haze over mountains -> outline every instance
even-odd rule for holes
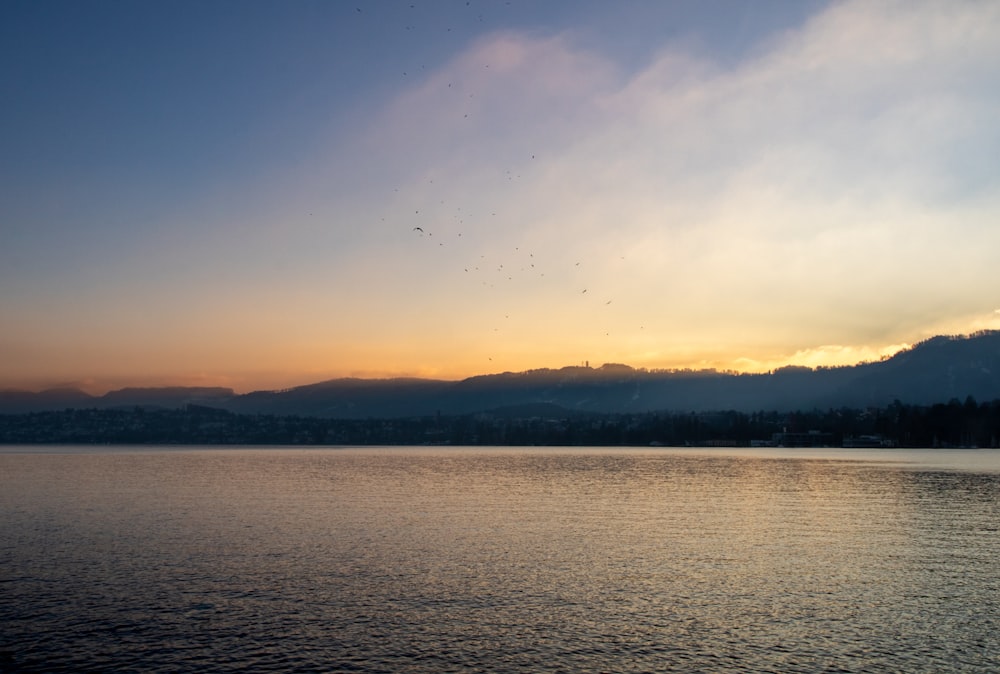
[[[227,388],[126,388],[95,397],[76,389],[54,389],[40,392],[0,391],[0,413],[10,414],[70,408],[179,407],[194,404],[245,414],[293,415],[351,419],[463,414],[506,408],[528,410],[546,408],[591,413],[734,410],[738,411],[855,408],[887,405],[896,400],[916,406],[972,397],[981,401],[1000,398],[1000,331],[987,331],[964,337],[934,337],[883,361],[836,368],[785,367],[768,374],[736,374],[711,371],[645,371],[614,363],[596,367],[579,366],[477,376],[458,381],[418,379],[337,379],[284,390],[236,394]]]

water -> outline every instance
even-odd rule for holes
[[[818,671],[1000,671],[1000,454],[996,452],[880,452],[827,450],[435,449],[4,449],[0,455],[0,671],[204,672],[209,671],[483,672]]]

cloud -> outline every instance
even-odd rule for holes
[[[330,115],[353,123],[316,134],[315,156],[261,173],[260,183],[218,184],[204,203],[185,203],[156,223],[158,237],[136,255],[88,258],[87,288],[68,293],[61,277],[34,290],[16,343],[29,343],[35,323],[54,336],[78,322],[88,360],[114,362],[118,344],[132,340],[126,361],[136,371],[174,355],[194,372],[233,372],[244,362],[279,371],[294,352],[298,367],[342,371],[447,373],[549,366],[584,360],[625,362],[639,366],[769,367],[793,357],[806,364],[875,358],[934,329],[962,332],[995,323],[995,251],[1000,249],[999,125],[1000,4],[981,2],[892,2],[837,2],[796,29],[773,35],[740,62],[718,61],[684,43],[668,43],[645,64],[582,46],[572,35],[502,32],[483,36],[436,70],[407,72],[397,95],[357,114]],[[93,295],[112,298],[99,308]]]
[[[711,335],[736,329],[749,347],[766,343],[791,347],[836,341],[897,345],[926,323],[967,315],[993,300],[987,285],[1000,232],[993,224],[1000,204],[1000,177],[991,166],[1000,149],[1000,97],[992,83],[1000,58],[1000,8],[991,3],[848,2],[836,4],[797,29],[774,37],[749,59],[728,68],[670,45],[638,72],[617,68],[613,56],[581,50],[568,35],[541,37],[508,33],[489,36],[401,95],[362,135],[377,174],[380,166],[399,187],[389,206],[389,226],[401,229],[415,211],[443,233],[466,232],[466,255],[529,244],[552,263],[560,282],[541,286],[529,303],[536,312],[565,305],[569,290],[586,283],[635,306],[636,315],[617,317],[657,332],[668,358],[671,343],[712,342]],[[471,311],[485,299],[450,287],[453,277],[440,276],[434,292],[450,295],[458,310]],[[566,322],[580,334],[604,332],[586,313],[566,313]],[[566,266],[579,258],[589,261],[585,277]]]
[[[887,358],[911,347],[910,343],[901,343],[878,346],[823,345],[812,348],[799,350],[790,354],[784,353],[775,355],[768,359],[758,360],[748,358],[740,359],[737,363],[737,369],[742,371],[767,372],[788,365],[794,365],[814,368],[852,365],[864,362],[873,362]]]

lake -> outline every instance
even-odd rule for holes
[[[122,672],[329,671],[346,672],[871,672],[1000,672],[1000,451],[560,448],[275,448],[1,447],[0,463],[0,672]]]

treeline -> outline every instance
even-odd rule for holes
[[[1000,436],[1000,400],[980,404],[971,398],[930,406],[911,406],[897,402],[885,408],[742,413],[733,411],[705,413],[654,412],[637,414],[579,414],[549,409],[543,414],[484,413],[454,416],[437,415],[411,418],[342,420],[313,417],[236,414],[212,408],[190,405],[182,409],[73,409],[0,416],[0,444],[168,444],[191,445],[409,445],[440,444],[463,445],[622,446],[690,446],[776,444],[810,444],[836,446],[867,441],[885,446],[916,447],[997,447]]]

